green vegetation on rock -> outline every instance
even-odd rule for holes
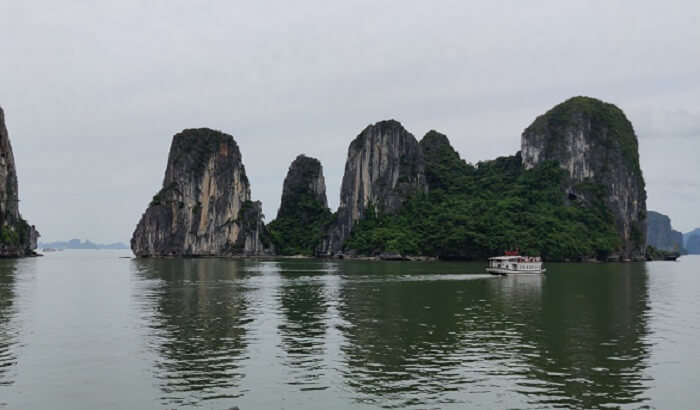
[[[31,226],[22,218],[21,218],[12,225],[4,224],[0,229],[0,246],[11,247],[20,247],[24,246],[28,243],[30,238]]]
[[[278,255],[313,255],[315,248],[325,233],[328,225],[334,220],[333,214],[318,201],[301,193],[296,204],[296,212],[279,217],[268,225],[272,240]]]
[[[5,225],[0,228],[0,244],[7,246],[16,246],[20,243],[18,234],[12,227]]]
[[[639,165],[638,142],[632,125],[621,109],[614,105],[591,97],[578,96],[569,99],[557,105],[536,119],[525,132],[527,133],[534,130],[552,135],[564,135],[560,131],[576,125],[572,123],[582,118],[590,121],[591,130],[590,135],[599,137],[598,143],[608,148],[613,148],[615,144],[618,144],[625,160],[626,166],[640,176],[641,170]]]
[[[371,212],[354,227],[345,249],[373,256],[384,252],[397,252],[407,255],[419,255],[465,259],[486,258],[517,247],[524,253],[542,256],[548,260],[576,260],[588,258],[605,259],[620,246],[612,217],[598,195],[594,205],[566,197],[562,189],[568,175],[555,162],[547,161],[530,170],[523,169],[519,155],[500,158],[473,166],[464,162],[449,144],[447,138],[432,131],[421,141],[426,163],[426,173],[430,188],[430,193],[409,199],[399,211],[392,215],[384,215]],[[595,193],[598,186],[584,187]]]
[[[187,168],[196,172],[196,175],[201,176],[204,172],[208,164],[212,157],[212,153],[217,153],[220,155],[231,155],[236,157],[240,162],[240,153],[239,148],[233,137],[220,131],[207,128],[196,128],[184,130],[174,136],[171,149],[176,153],[171,159],[175,166],[179,166],[184,163]],[[247,178],[243,172],[242,178],[248,184]]]
[[[300,154],[292,163],[285,179],[279,212],[276,219],[268,225],[277,253],[283,255],[313,255],[314,250],[327,230],[328,226],[334,219],[327,205],[324,180],[321,163],[316,159]]]

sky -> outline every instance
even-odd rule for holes
[[[699,226],[700,179],[700,1],[491,1],[266,1],[172,0],[68,1],[0,0],[0,104],[4,109],[18,171],[21,213],[40,230],[45,241],[81,238],[101,242],[128,241],[147,204],[161,186],[172,135],[185,128],[210,127],[231,134],[240,145],[254,200],[262,200],[267,222],[273,219],[279,206],[283,180],[291,162],[300,152],[322,160],[331,208],[336,209],[348,144],[368,124],[394,117],[419,139],[432,128],[446,134],[464,159],[472,163],[518,152],[521,133],[536,117],[571,96],[586,95],[614,103],[625,111],[638,134],[642,169],[647,183],[648,208],[670,215],[674,228],[685,232]]]

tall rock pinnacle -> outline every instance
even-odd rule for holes
[[[624,259],[643,259],[646,246],[646,195],[644,179],[639,165],[638,142],[633,128],[623,112],[617,106],[587,97],[574,97],[556,106],[535,120],[522,134],[522,155],[524,168],[529,169],[543,161],[556,161],[570,175],[567,190],[570,199],[581,198],[591,205],[600,199],[610,212],[620,238],[620,256]],[[595,190],[591,186],[599,186],[603,188],[602,192]]]
[[[370,208],[379,213],[393,213],[399,209],[407,198],[414,195],[427,192],[423,154],[416,138],[406,130],[397,120],[386,120],[367,127],[350,143],[341,190],[337,220],[317,250],[318,255],[332,255],[342,250],[344,242],[348,238],[354,223],[362,219]]]
[[[284,255],[312,255],[321,238],[325,232],[326,226],[331,221],[331,213],[328,207],[326,195],[326,187],[321,163],[317,159],[299,155],[291,164],[284,182],[280,207],[276,218],[269,226],[275,246],[277,252]]]
[[[174,136],[170,151],[162,189],[155,196],[138,224],[131,241],[132,250],[138,256],[153,256],[258,255],[268,252],[260,202],[251,202],[250,188],[238,146],[232,136],[206,128],[196,129],[187,129]]]

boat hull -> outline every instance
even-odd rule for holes
[[[494,275],[501,275],[506,276],[504,275],[519,274],[542,274],[547,271],[544,268],[535,270],[517,270],[501,268],[494,268],[488,267],[490,268],[486,268],[486,271]]]

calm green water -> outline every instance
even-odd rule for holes
[[[696,351],[700,338],[700,257],[685,257],[679,263],[550,265],[546,276],[492,277],[482,274],[483,264],[312,261],[153,260],[120,259],[129,252],[67,251],[32,259],[0,261],[0,409],[140,409],[163,408],[320,409],[408,408],[423,409],[503,408],[697,408],[700,401],[700,356]]]

